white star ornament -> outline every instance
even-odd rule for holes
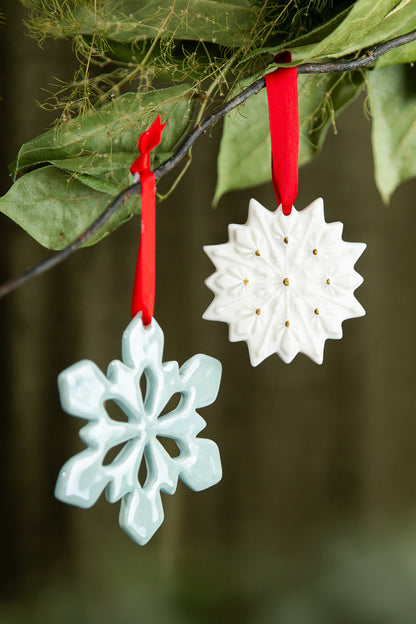
[[[293,207],[291,215],[284,215],[280,205],[273,213],[251,198],[247,224],[229,224],[229,242],[203,247],[217,269],[205,282],[216,296],[203,315],[204,319],[229,323],[229,341],[247,341],[251,365],[256,366],[273,353],[277,353],[285,363],[290,363],[298,353],[304,353],[317,363],[322,364],[325,340],[329,338],[338,339],[342,338],[342,322],[346,319],[365,315],[365,311],[353,294],[364,279],[353,268],[366,247],[366,243],[352,243],[342,240],[343,223],[339,222],[325,223],[323,200],[318,198],[300,212]]]

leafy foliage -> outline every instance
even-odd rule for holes
[[[169,122],[153,160],[154,166],[165,161],[191,127],[201,119],[210,106],[223,103],[229,94],[267,70],[277,52],[290,49],[294,64],[355,56],[366,48],[416,28],[416,0],[250,0],[151,0],[145,3],[138,0],[20,0],[30,8],[28,23],[31,34],[42,40],[48,37],[71,39],[80,64],[72,83],[61,88],[46,105],[62,111],[56,127],[23,145],[12,168],[14,185],[0,201],[0,208],[44,245],[59,249],[76,236],[130,180],[128,168],[136,154],[136,141],[158,112]],[[411,165],[413,145],[412,123],[416,120],[413,91],[408,86],[409,71],[402,64],[416,61],[416,43],[394,50],[377,61],[374,71],[343,75],[308,76],[299,78],[301,127],[300,164],[306,164],[321,148],[329,128],[341,111],[356,98],[367,81],[373,114],[373,144],[378,188],[386,201],[400,182],[416,174]],[[265,93],[260,93],[247,102],[241,111],[232,113],[225,121],[219,157],[220,173],[214,201],[227,191],[270,180],[268,122]],[[122,208],[97,239],[109,232],[140,209],[137,198]],[[386,97],[397,89],[395,104]],[[397,124],[398,111],[405,111]],[[400,142],[398,129],[405,137]]]
[[[87,35],[133,43],[146,39],[166,38],[187,39],[198,41],[209,41],[229,46],[238,46],[243,44],[255,18],[255,12],[247,3],[223,2],[219,11],[216,0],[193,0],[191,5],[188,0],[176,0],[174,4],[169,0],[150,0],[146,3],[135,0],[110,0],[94,2],[86,0],[68,3],[51,0],[45,4],[50,7],[46,13],[44,0],[35,0],[32,22],[32,28],[44,37],[75,37],[81,35]]]
[[[218,179],[214,203],[218,203],[221,196],[228,191],[247,187],[266,182],[271,179],[270,156],[271,150],[267,98],[267,94],[262,91],[247,101],[241,109],[228,115],[225,121],[218,161]],[[321,148],[329,128],[335,121],[335,117],[360,94],[364,83],[362,73],[357,73],[352,75],[348,73],[343,75],[331,74],[303,76],[298,77],[300,129],[299,166],[308,163]]]
[[[389,67],[368,73],[368,90],[373,117],[372,140],[375,165],[375,175],[376,183],[383,200],[387,203],[394,191],[400,183],[416,175],[416,112],[416,68],[401,65],[397,67]]]
[[[19,224],[43,245],[55,249],[61,249],[85,229],[104,209],[114,196],[132,182],[129,167],[137,154],[137,137],[149,124],[149,116],[159,113],[168,120],[160,145],[154,150],[153,166],[157,166],[173,153],[178,142],[191,125],[194,103],[188,92],[188,85],[144,93],[126,93],[97,111],[84,115],[82,120],[76,119],[52,129],[23,145],[13,166],[14,178],[22,174],[6,195],[0,199],[0,209]],[[92,242],[100,239],[139,211],[139,200],[135,197],[125,204]]]
[[[109,195],[94,191],[88,186],[70,176],[65,172],[53,166],[46,166],[28,173],[17,181],[0,201],[1,211],[14,220],[33,237],[44,246],[55,249],[61,249],[71,242],[73,238],[85,230],[96,217],[104,210],[110,199]],[[127,220],[133,211],[138,211],[137,200],[125,205],[117,216],[118,225]],[[113,224],[107,223],[107,230],[114,229],[116,225],[113,218]]]
[[[324,23],[329,21],[334,17],[353,4],[357,0],[339,0],[335,3],[334,0],[295,0],[292,2],[271,2],[265,3],[264,0],[252,0],[252,4],[263,9],[262,14],[262,18],[264,22],[268,26],[269,34],[265,44],[279,44],[284,40],[290,41],[312,31]],[[273,28],[269,27],[273,24]]]
[[[189,92],[189,84],[166,89],[153,90],[143,94],[137,93],[127,93],[117,98],[112,102],[84,116],[82,121],[77,118],[50,130],[22,146],[19,152],[14,168],[14,178],[28,169],[44,163],[63,159],[69,162],[68,170],[74,171],[78,170],[70,165],[70,159],[86,158],[88,173],[98,176],[115,168],[126,167],[126,159],[122,156],[127,154],[131,162],[132,155],[137,155],[137,140],[140,133],[146,129],[153,117],[160,113],[167,118],[168,124],[163,133],[160,145],[154,150],[159,156],[157,162],[171,154],[177,142],[188,129],[192,118],[194,104]]]
[[[356,53],[371,46],[412,30],[416,27],[416,3],[412,0],[358,0],[351,8],[344,13],[344,17],[339,24],[336,18],[328,25],[332,32],[326,32],[324,37],[307,36],[294,41],[287,47],[291,49],[294,61],[298,62],[313,61],[325,58],[336,58]],[[279,45],[274,48],[270,48],[266,51],[275,54],[281,50],[283,46]]]

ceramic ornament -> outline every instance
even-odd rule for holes
[[[365,243],[352,243],[342,240],[343,224],[339,222],[325,223],[323,200],[319,198],[299,212],[293,207],[291,214],[283,214],[281,206],[272,213],[253,198],[250,202],[248,219],[245,225],[230,224],[228,243],[203,247],[217,269],[205,282],[216,296],[202,318],[229,323],[229,341],[246,341],[252,366],[256,366],[273,353],[277,353],[285,363],[290,363],[299,352],[304,353],[317,363],[322,364],[325,340],[329,338],[338,339],[342,338],[342,323],[345,319],[363,316],[366,312],[354,296],[354,291],[364,280],[353,268],[366,247]]]
[[[123,334],[122,345],[123,362],[116,360],[110,363],[106,377],[92,361],[82,360],[59,374],[58,383],[62,406],[69,414],[89,421],[79,433],[87,448],[68,461],[61,470],[54,495],[61,501],[84,508],[92,507],[104,490],[110,504],[121,500],[119,519],[120,527],[139,545],[145,545],[162,523],[164,516],[160,492],[174,494],[179,478],[192,489],[198,491],[214,485],[221,479],[222,471],[218,447],[212,440],[196,437],[206,424],[196,410],[211,404],[217,396],[221,374],[220,361],[205,355],[194,355],[180,369],[176,361],[162,363],[163,333],[155,319],[146,327],[139,312],[132,320]],[[125,414],[125,422],[112,419],[106,409],[106,401],[114,401]],[[172,458],[161,442],[164,438],[174,439],[180,454]],[[125,444],[110,464],[105,462],[106,455],[113,447],[121,444]],[[169,399],[176,394],[180,398],[176,408],[163,414]],[[148,474],[143,485],[139,481],[139,468],[144,461]],[[144,375],[146,382],[146,393],[142,396],[140,382]]]

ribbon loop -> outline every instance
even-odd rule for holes
[[[146,131],[141,134],[138,140],[138,149],[140,154],[133,163],[130,168],[130,172],[133,174],[140,174],[145,171],[150,169],[150,152],[160,143],[162,132],[167,123],[161,125],[161,119],[159,114],[150,127]]]
[[[142,320],[144,325],[150,325],[153,316],[155,295],[155,274],[156,270],[155,259],[155,232],[156,228],[155,193],[156,187],[154,175],[150,168],[150,152],[160,143],[162,131],[167,124],[161,124],[160,114],[148,129],[141,134],[138,141],[139,156],[131,165],[130,170],[133,175],[140,175],[142,200],[141,205],[141,233],[134,280],[131,310],[131,316],[134,317],[138,312],[142,312]]]
[[[296,67],[280,68],[270,73],[265,76],[268,102],[272,158],[272,181],[278,205],[282,205],[283,214],[289,215],[296,198],[298,189],[298,167],[299,131],[297,72]],[[290,53],[285,53],[285,57],[277,57],[275,62],[290,62],[291,58]]]

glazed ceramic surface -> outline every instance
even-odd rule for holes
[[[365,311],[353,294],[364,279],[354,270],[354,264],[367,246],[363,243],[350,243],[342,240],[343,223],[325,223],[323,200],[318,198],[301,212],[293,208],[290,215],[284,215],[280,207],[274,212],[269,211],[253,198],[250,202],[248,221],[243,225],[230,224],[228,243],[203,247],[217,270],[205,281],[216,297],[204,314],[203,318],[229,323],[229,341],[247,341],[251,365],[256,366],[273,353],[277,353],[285,363],[290,363],[298,353],[302,352],[319,364],[323,361],[324,344],[327,338],[341,339],[343,320],[364,315]]]
[[[62,501],[85,508],[92,506],[104,490],[109,503],[121,500],[119,524],[133,540],[142,545],[150,539],[161,524],[164,517],[160,492],[174,494],[179,478],[194,490],[202,490],[215,484],[223,477],[218,447],[213,441],[196,436],[207,424],[195,410],[211,404],[217,396],[221,375],[221,364],[217,359],[201,354],[193,356],[179,369],[177,362],[162,363],[163,343],[163,332],[154,318],[149,327],[144,327],[139,313],[131,322],[123,334],[122,345],[123,362],[117,360],[110,363],[106,377],[92,361],[82,360],[59,374],[58,383],[62,407],[70,414],[89,421],[79,433],[87,448],[68,461],[62,468],[57,482],[55,496]],[[161,442],[168,437],[176,443],[178,454],[172,457]],[[116,403],[122,415],[120,420],[113,419],[106,407],[109,401]],[[111,461],[106,461],[107,452],[121,444],[121,449]],[[143,461],[145,465],[145,479],[142,485],[139,480],[139,471]],[[177,405],[166,409],[169,400],[176,395]],[[147,387],[142,397],[141,383]]]

